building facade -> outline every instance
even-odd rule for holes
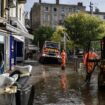
[[[31,24],[31,28],[33,29],[39,26],[48,26],[55,27],[59,24],[62,24],[64,20],[64,19],[68,14],[72,14],[72,13],[81,11],[85,11],[85,6],[82,6],[84,5],[80,2],[76,5],[71,5],[59,4],[59,0],[56,0],[56,3],[54,4],[45,3],[41,3],[41,0],[39,0],[39,3],[34,3],[33,7],[31,9],[30,16]]]
[[[94,15],[105,21],[105,12],[102,12],[96,11],[92,13],[94,14],[92,15]]]
[[[24,53],[25,47],[24,49],[25,43],[25,39],[33,39],[33,36],[32,35],[28,33],[27,29],[25,27],[24,9],[24,6],[26,2],[26,0],[1,0],[0,3],[1,1],[0,11],[1,9],[0,13],[1,11],[0,20],[0,71],[2,74],[4,68],[4,70],[12,69],[10,70],[14,69],[14,65],[15,65],[20,62],[24,61]]]

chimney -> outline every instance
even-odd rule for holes
[[[78,6],[83,6],[83,3],[82,2],[78,2]]]
[[[59,5],[59,0],[56,0],[56,4]]]
[[[39,3],[41,3],[41,0],[39,0]]]

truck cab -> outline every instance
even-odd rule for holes
[[[49,41],[45,41],[44,45],[43,46],[41,55],[40,60],[40,62],[46,63],[44,62],[50,63],[48,62],[53,63],[60,63],[61,61],[60,48],[60,43],[58,42]]]

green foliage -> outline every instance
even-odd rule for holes
[[[102,20],[101,21],[98,17],[88,14],[84,13],[80,12],[82,13],[75,13],[67,16],[67,17],[64,22],[64,25],[67,30],[67,32],[71,39],[74,43],[74,46],[85,47],[87,46],[88,41],[97,39],[98,38],[101,36],[103,36],[103,34],[105,34],[104,28],[105,30],[105,25]]]
[[[61,42],[62,38],[63,40],[64,28],[61,26],[57,26],[56,29],[51,38],[51,40],[57,42]]]
[[[34,33],[34,38],[33,43],[37,45],[38,45],[39,42],[39,46],[41,49],[43,45],[45,41],[46,40],[50,40],[51,37],[54,31],[52,28],[48,27],[47,27],[42,26],[38,28],[34,31],[33,35]]]
[[[56,29],[51,38],[51,40],[57,42],[61,42],[61,48],[65,47],[64,46],[64,44],[63,37],[64,39],[64,34],[66,30],[63,26],[57,26]],[[67,48],[71,48],[72,45],[73,47],[73,42],[71,40],[67,40],[66,42],[66,46]]]

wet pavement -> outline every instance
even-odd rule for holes
[[[33,71],[31,80],[30,81],[34,86],[34,100],[33,105],[105,105],[105,91],[100,91],[98,90],[97,81],[97,77],[98,71],[95,71],[92,76],[90,85],[87,85],[84,81],[85,77],[85,73],[84,69],[78,69],[78,71],[75,71],[73,67],[70,66],[65,69],[67,70],[62,71],[60,67],[61,66],[51,65],[47,66],[49,65],[43,66],[45,65],[41,65],[37,67],[35,67],[35,70],[38,72]]]

